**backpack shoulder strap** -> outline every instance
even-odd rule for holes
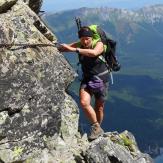
[[[105,32],[98,26],[97,27],[97,31],[100,36],[102,42],[106,45],[107,45],[107,37]]]

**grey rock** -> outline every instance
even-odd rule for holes
[[[63,56],[58,51],[56,47],[35,47],[17,46],[14,44],[35,44],[39,43],[44,44],[52,44],[48,37],[46,37],[46,33],[51,34],[52,41],[56,42],[56,39],[50,31],[37,15],[31,10],[27,4],[19,0],[11,9],[0,15],[1,22],[0,27],[0,43],[5,45],[6,43],[12,45],[9,47],[2,46],[0,49],[1,54],[0,59],[0,159],[4,162],[10,162],[27,160],[33,158],[37,159],[40,158],[41,153],[50,153],[52,148],[55,154],[61,155],[64,148],[65,153],[67,152],[65,159],[69,160],[73,158],[73,155],[68,144],[72,147],[71,143],[75,144],[77,141],[76,135],[78,135],[78,109],[76,104],[66,92],[67,87],[74,79],[76,75],[75,73]],[[43,34],[41,26],[47,30]],[[39,21],[40,27],[35,25]],[[70,141],[70,135],[73,140]],[[53,156],[49,154],[49,158]]]
[[[0,0],[0,13],[6,12],[7,10],[11,9],[11,7],[19,0]]]
[[[106,134],[105,132],[104,136],[100,137],[91,143],[90,144],[89,148],[86,150],[85,154],[85,158],[86,162],[93,163],[152,163],[153,161],[149,155],[141,153],[137,146],[135,139],[133,135],[127,131],[124,131],[124,132],[120,134],[116,133],[110,133]]]
[[[39,13],[43,2],[43,0],[29,0],[28,4],[29,6],[34,12]]]
[[[34,12],[39,13],[40,11],[40,9],[42,5],[43,0],[20,0],[18,1],[22,2],[22,1],[28,5],[29,5],[29,6]],[[0,13],[6,12],[7,10],[11,9],[11,8],[15,3],[16,5],[16,3],[18,0],[4,0],[0,0]]]
[[[137,147],[137,144],[125,147],[119,144],[125,145],[123,137],[113,133],[106,133],[98,139],[92,142],[88,142],[86,134],[82,136],[78,131],[79,110],[75,102],[66,92],[67,88],[77,75],[64,57],[53,44],[57,42],[57,39],[38,15],[42,1],[40,0],[1,0],[0,3],[0,63],[0,162],[7,163],[17,162],[34,163],[54,163],[61,162],[65,163],[104,162],[133,162],[148,163],[152,162],[149,156],[141,153]],[[134,137],[127,133],[131,139],[135,142]]]

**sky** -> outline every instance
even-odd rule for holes
[[[163,0],[43,0],[43,4],[42,9],[43,10],[47,12],[53,12],[53,13],[65,10],[75,9],[83,7],[93,7],[91,8],[98,7],[105,7],[105,6],[109,7],[118,8],[135,9],[140,8],[144,6],[147,6],[155,4],[163,4]]]

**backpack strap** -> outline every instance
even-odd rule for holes
[[[103,72],[93,76],[95,77],[95,78],[99,80],[101,80],[100,76],[101,76],[105,75],[109,73],[110,74],[111,84],[113,84],[113,76],[112,72],[109,72],[109,70],[107,70]]]
[[[98,33],[100,37],[102,42],[103,42],[104,45],[107,45],[107,37],[105,32],[98,26],[97,27],[97,33]]]
[[[105,75],[110,72],[107,70],[106,70],[103,72],[96,75],[99,77]]]

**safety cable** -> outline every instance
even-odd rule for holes
[[[56,42],[57,43],[50,44],[36,43],[37,44],[23,43],[0,43],[0,48],[5,48],[3,47],[7,48],[11,48],[13,46],[20,46],[34,48],[39,46],[40,47],[48,47],[46,46],[59,47],[60,45],[60,44]]]

